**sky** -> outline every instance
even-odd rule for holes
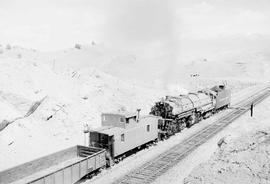
[[[75,43],[89,44],[93,41],[100,43],[104,43],[121,48],[126,48],[138,50],[145,50],[145,48],[151,48],[154,53],[157,50],[169,50],[174,51],[178,49],[182,46],[183,40],[196,40],[224,38],[237,35],[244,37],[248,37],[256,35],[269,35],[270,31],[270,0],[173,0],[63,0],[0,0],[0,43],[5,44],[9,43],[29,48],[33,48],[44,51],[62,49],[74,46]]]

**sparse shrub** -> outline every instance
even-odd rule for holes
[[[83,96],[82,99],[87,100],[89,98],[87,96]]]
[[[17,58],[19,59],[23,57],[22,56],[21,54],[17,54]]]
[[[120,112],[124,112],[127,111],[126,107],[122,106],[119,110]]]
[[[75,48],[78,49],[82,49],[82,45],[80,44],[75,44]]]
[[[7,50],[11,50],[11,45],[9,44],[7,44],[6,47]]]
[[[0,48],[0,54],[3,54],[4,52],[2,48]]]

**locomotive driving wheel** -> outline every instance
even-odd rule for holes
[[[189,128],[194,124],[196,123],[198,118],[197,117],[195,112],[191,115],[190,115],[186,123],[186,127]]]
[[[185,118],[181,118],[183,119],[178,119],[177,122],[177,132],[181,132],[186,126],[186,122]]]

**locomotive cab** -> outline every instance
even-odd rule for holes
[[[217,85],[219,86],[214,86],[214,87],[210,89],[215,92],[216,92],[216,102],[215,109],[222,109],[222,108],[230,106],[231,96],[231,90],[226,87],[228,86],[222,85]]]

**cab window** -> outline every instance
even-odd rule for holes
[[[150,125],[147,125],[147,132],[151,131],[150,130]]]
[[[124,142],[125,140],[125,135],[123,134],[121,134],[121,142]]]

